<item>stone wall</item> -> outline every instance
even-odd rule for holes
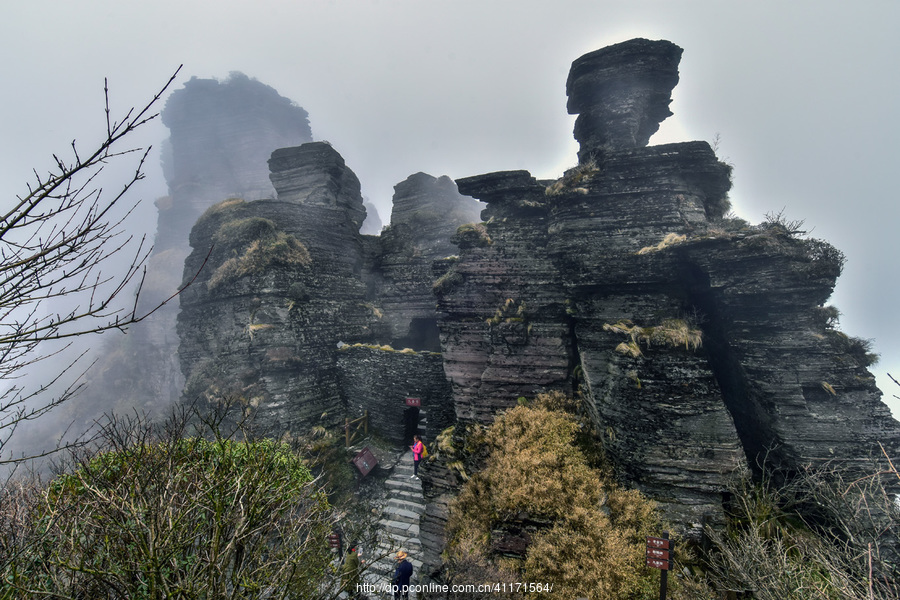
[[[356,418],[368,410],[370,430],[398,445],[407,445],[412,442],[403,433],[408,408],[404,399],[411,397],[421,399],[420,419],[424,420],[423,439],[429,447],[439,433],[455,421],[449,384],[444,376],[442,358],[439,353],[392,349],[387,346],[345,345],[340,348],[337,359],[340,382],[349,418]]]

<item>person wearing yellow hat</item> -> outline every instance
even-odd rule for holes
[[[408,555],[404,550],[399,550],[396,555],[397,565],[392,579],[395,600],[409,600],[409,584],[413,569],[412,564],[406,560]]]

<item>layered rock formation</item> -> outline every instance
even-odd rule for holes
[[[192,253],[185,264],[184,277],[189,279],[207,261],[198,280],[183,293],[179,324],[181,362],[187,382],[185,398],[238,396],[259,407],[260,424],[277,434],[302,433],[317,425],[334,426],[369,411],[371,426],[385,437],[402,444],[417,430],[418,418],[407,429],[405,397],[419,397],[428,416],[426,432],[433,435],[453,421],[453,411],[439,353],[428,352],[437,337],[429,266],[434,258],[449,250],[446,231],[443,243],[427,236],[454,226],[460,215],[445,221],[439,206],[458,211],[454,203],[478,205],[456,193],[452,180],[419,174],[398,187],[395,215],[385,237],[376,238],[358,233],[366,216],[358,179],[331,145],[320,142],[274,151],[268,163],[278,198],[253,201],[230,200],[211,207],[196,224],[191,235]],[[404,207],[416,217],[404,217]],[[390,342],[408,344],[393,349]]]
[[[149,259],[140,298],[140,310],[149,310],[174,294],[181,284],[184,262],[190,251],[188,237],[192,226],[208,207],[227,198],[255,198],[275,196],[266,162],[274,149],[304,143],[312,139],[307,112],[266,85],[235,71],[224,81],[194,77],[170,95],[161,114],[162,121],[170,129],[170,138],[164,142],[162,159],[169,195],[157,200],[158,220],[153,252]],[[128,412],[134,407],[151,412],[163,412],[181,396],[185,385],[177,355],[179,341],[175,326],[180,300],[175,298],[145,321],[132,327],[127,338],[114,340],[101,350],[98,363],[89,375],[90,398],[100,413],[112,410]]]
[[[664,119],[672,115],[669,109],[672,90],[679,81],[678,68],[683,49],[670,42],[634,39],[586,54],[573,62],[566,85],[568,113],[578,115],[574,129],[574,137],[580,144],[579,158],[582,163],[594,156],[601,156],[607,151],[646,146]]]
[[[757,468],[766,453],[772,466],[792,469],[837,458],[847,464],[869,456],[879,441],[896,447],[900,433],[868,371],[864,351],[847,352],[856,343],[832,328],[821,316],[841,267],[843,255],[825,242],[803,239],[778,222],[756,227],[724,218],[731,173],[704,141],[643,147],[666,115],[681,50],[670,43],[633,40],[586,55],[574,62],[568,84],[570,112],[580,112],[574,132],[581,145],[580,164],[558,182],[538,182],[525,171],[493,173],[457,181],[460,191],[486,202],[485,221],[460,241],[459,257],[438,289],[442,349],[459,421],[488,424],[498,410],[545,389],[581,390],[605,446],[622,477],[660,502],[670,519],[698,535],[701,523],[721,521],[724,480],[741,462]]]
[[[212,253],[198,280],[184,292],[179,320],[180,354],[186,380],[186,397],[237,395],[260,407],[261,425],[279,433],[299,433],[316,424],[333,425],[343,421],[344,412],[335,369],[335,354],[339,342],[355,343],[366,339],[375,317],[372,306],[366,304],[364,287],[359,276],[363,257],[358,231],[365,215],[358,180],[337,152],[325,143],[311,143],[274,152],[269,163],[278,198],[251,202],[232,200],[213,206],[201,217],[191,234],[192,253],[185,264],[185,278],[194,276],[212,247]]]
[[[478,221],[483,204],[458,192],[455,183],[447,177],[436,178],[424,173],[416,173],[395,186],[390,226],[383,229],[368,276],[373,293],[379,300],[384,310],[387,337],[393,346],[440,351],[436,319],[432,267],[435,260],[442,260],[455,255],[457,248],[450,240],[461,225]]]
[[[686,535],[699,536],[702,524],[722,522],[725,479],[740,465],[759,470],[764,455],[771,466],[789,471],[835,459],[853,468],[882,443],[893,453],[900,449],[900,424],[892,419],[868,370],[865,346],[834,329],[834,311],[824,305],[841,270],[843,255],[827,243],[805,238],[777,218],[756,227],[727,217],[730,170],[704,141],[647,147],[649,139],[667,115],[682,49],[665,41],[631,40],[576,59],[568,80],[569,111],[578,114],[579,164],[557,181],[538,181],[526,171],[498,172],[452,181],[419,173],[396,186],[391,223],[378,238],[358,233],[366,215],[357,179],[332,147],[318,142],[275,151],[269,163],[278,198],[227,202],[209,209],[193,229],[185,276],[193,276],[212,246],[208,266],[183,298],[179,329],[188,397],[236,394],[261,407],[262,420],[276,433],[299,433],[317,424],[334,425],[370,410],[373,427],[397,443],[407,436],[404,396],[422,396],[430,438],[454,422],[460,441],[467,426],[489,425],[497,412],[546,390],[578,393],[621,479],[647,492]],[[429,504],[421,524],[427,568],[437,567],[448,503],[460,483],[455,470],[437,460],[422,473]]]

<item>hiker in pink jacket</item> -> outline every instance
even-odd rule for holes
[[[414,435],[414,445],[409,447],[413,451],[414,467],[414,473],[411,478],[419,480],[418,473],[419,463],[421,459],[424,448],[424,445],[419,435]]]

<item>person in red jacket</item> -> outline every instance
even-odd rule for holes
[[[414,474],[410,477],[419,480],[418,473],[419,463],[421,459],[424,448],[424,445],[419,435],[414,435],[414,445],[409,447],[413,451],[414,469]]]

